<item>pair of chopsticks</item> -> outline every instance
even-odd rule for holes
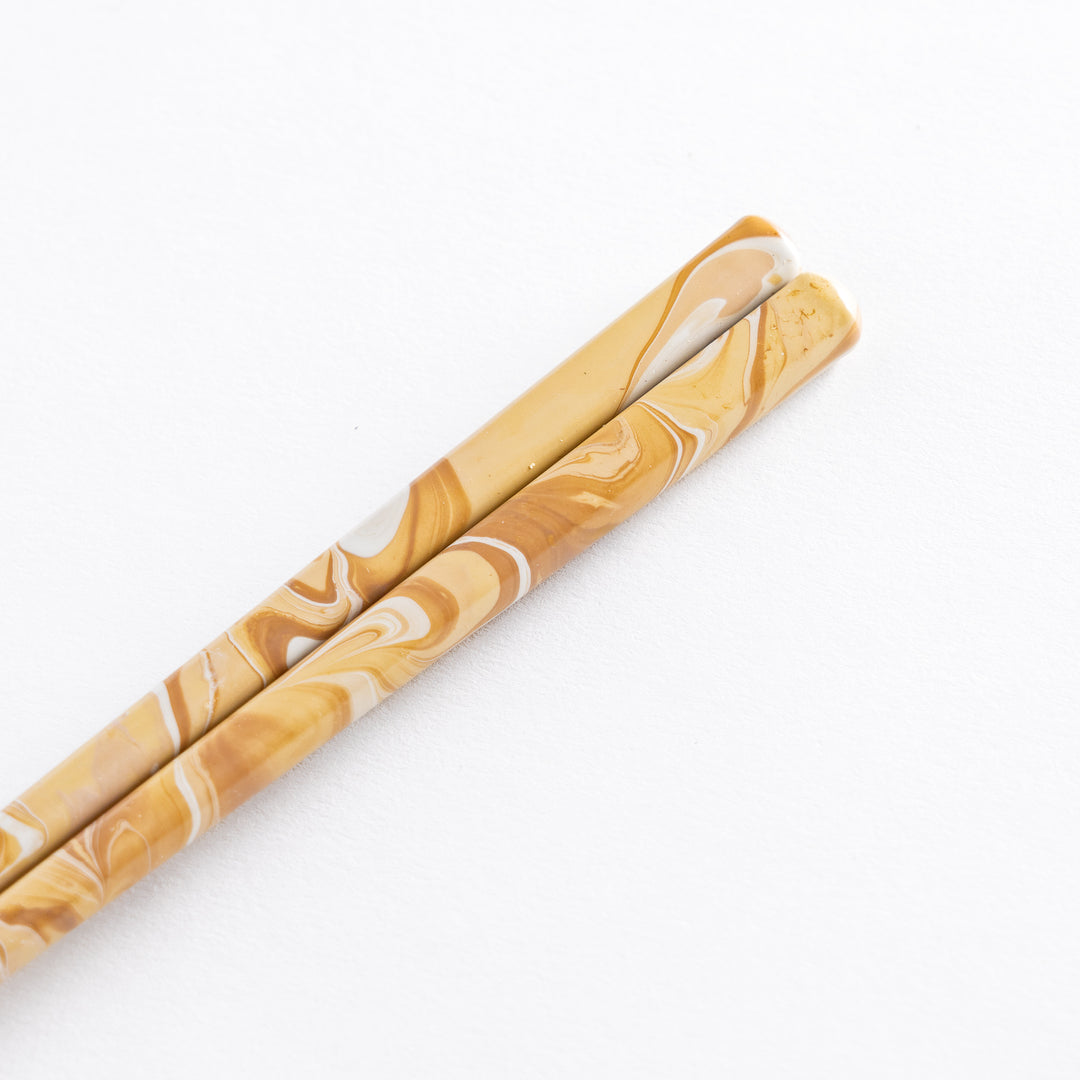
[[[486,622],[702,461],[854,343],[859,329],[855,307],[826,279],[798,272],[795,250],[777,229],[761,218],[745,218],[418,479],[395,500],[347,534],[0,813],[0,978],[15,971]]]

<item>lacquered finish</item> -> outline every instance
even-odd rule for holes
[[[857,315],[824,278],[802,275],[427,563],[326,642],[58,850],[0,894],[0,963],[9,974],[76,926],[454,646],[697,465],[854,343],[858,332]]]
[[[26,870],[258,692],[572,447],[792,278],[798,270],[796,253],[788,240],[762,218],[744,218],[370,518],[353,529],[0,813],[0,889]]]

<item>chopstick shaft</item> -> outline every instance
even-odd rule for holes
[[[0,889],[5,887],[275,679],[572,447],[792,278],[798,269],[794,247],[767,220],[745,217],[369,519],[358,525],[0,812]]]
[[[0,894],[0,976],[16,970],[337,733],[692,469],[853,344],[858,334],[858,316],[836,289],[820,276],[802,275],[441,552],[337,634]]]

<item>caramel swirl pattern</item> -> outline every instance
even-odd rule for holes
[[[705,459],[854,343],[858,333],[858,315],[824,278],[802,275],[438,554],[326,642],[0,894],[0,975],[14,971],[118,895],[453,647]]]
[[[764,219],[749,216],[738,223],[369,519],[358,525],[0,813],[0,889],[16,878],[273,681],[601,424],[792,278],[797,271],[797,258],[789,241]]]

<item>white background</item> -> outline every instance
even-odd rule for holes
[[[0,801],[12,797],[340,534],[745,213],[768,214],[799,243],[809,267],[841,279],[862,301],[865,334],[857,350],[693,476],[0,989],[0,1076],[755,1077],[1075,1077],[1080,1066],[1080,773],[1078,647],[1077,73],[1069,4],[538,3],[5,3],[0,8],[0,563],[3,573]]]

